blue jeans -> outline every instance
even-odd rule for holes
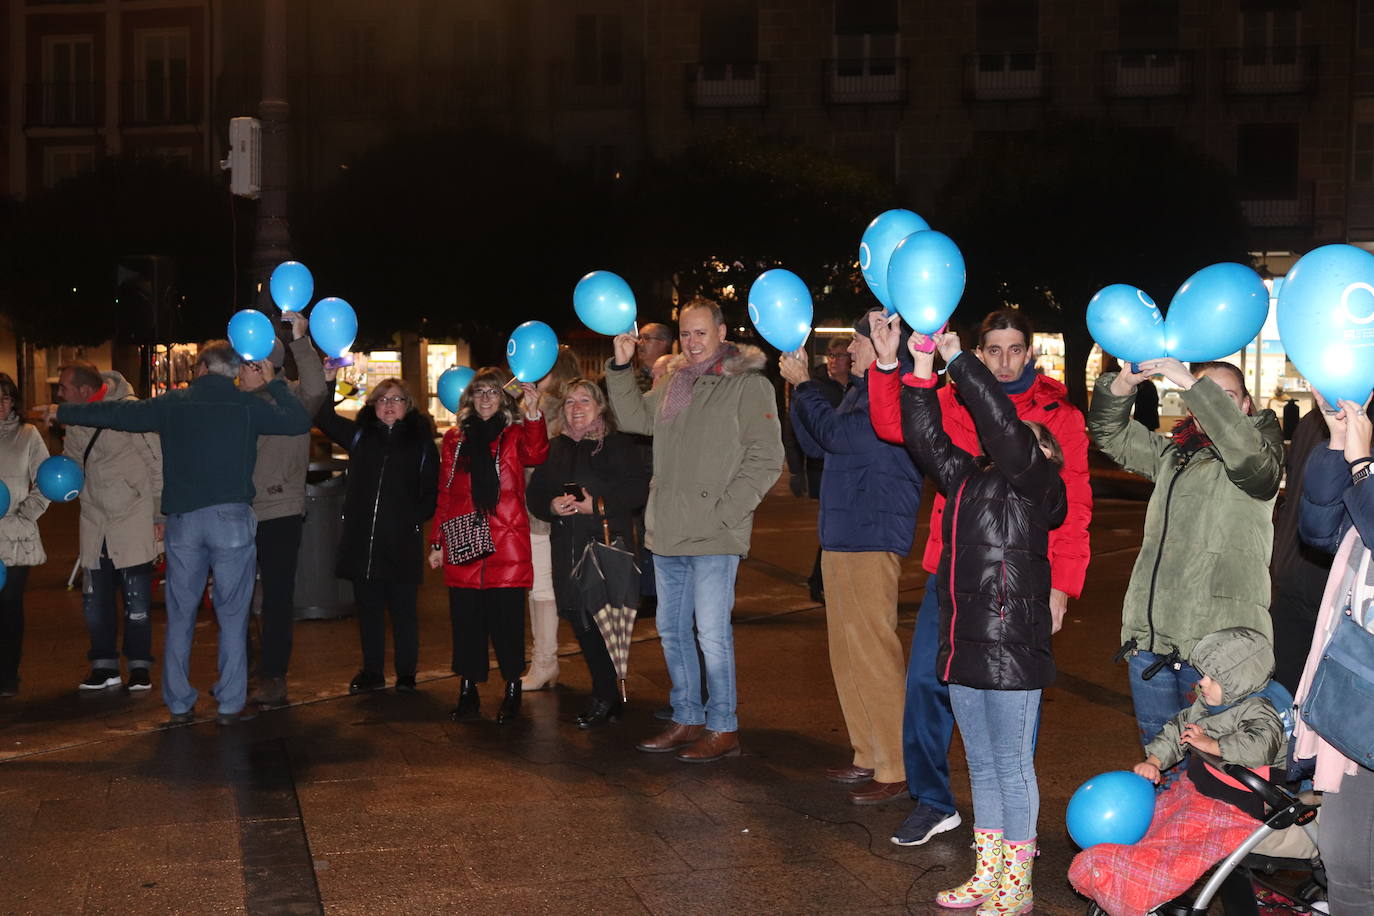
[[[220,714],[234,715],[244,708],[247,691],[247,627],[255,576],[256,556],[255,538],[257,523],[251,508],[247,503],[227,503],[169,515],[166,524],[166,561],[167,632],[162,691],[164,702],[175,715],[192,710],[199,694],[189,681],[190,654],[199,605],[209,573],[213,573],[212,601],[219,626],[218,665],[219,677],[212,690]]]
[[[907,670],[906,695],[903,719],[903,751],[905,770],[911,796],[918,802],[949,814],[956,810],[949,780],[948,758],[954,723],[948,688],[940,679],[937,664],[939,645],[939,612],[936,576],[932,574],[927,580],[924,598],[918,611]]]
[[[1038,786],[1034,766],[1035,735],[1038,725],[1042,690],[985,690],[950,684],[948,693],[965,748],[973,797],[975,829],[1001,830],[1007,842],[1024,842],[1035,838],[1039,804]]]
[[[1196,698],[1196,685],[1202,676],[1196,669],[1186,663],[1177,671],[1167,664],[1149,681],[1143,679],[1143,671],[1163,656],[1148,651],[1140,651],[1129,656],[1128,667],[1131,693],[1142,746],[1146,745],[1157,736],[1165,724],[1179,712],[1192,705]]]
[[[737,732],[735,666],[731,617],[739,555],[677,556],[653,556],[658,597],[657,624],[665,660],[673,684],[670,694],[674,722],[685,725],[704,725],[712,731]],[[709,697],[703,707],[700,668],[697,656],[697,643],[703,653]]]
[[[117,592],[122,596],[124,625],[123,655],[128,660],[130,670],[152,667],[152,640],[150,616],[152,563],[145,563],[117,570],[109,557],[106,546],[102,544],[99,566],[85,570],[83,589],[83,613],[91,641],[88,657],[93,669],[119,670],[120,666],[120,653],[117,646],[120,617]]]

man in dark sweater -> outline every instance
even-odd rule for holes
[[[259,435],[298,435],[310,431],[310,417],[280,378],[265,385],[266,397],[241,391],[234,384],[242,361],[226,341],[212,341],[201,348],[191,386],[149,400],[60,405],[57,417],[63,424],[159,433],[163,458],[162,510],[165,516],[167,624],[162,693],[171,714],[170,725],[191,723],[198,693],[189,680],[189,661],[199,601],[209,572],[213,573],[213,601],[219,625],[219,679],[211,692],[218,702],[218,722],[224,726],[252,715],[245,711],[247,684],[246,633],[256,560],[253,475]]]

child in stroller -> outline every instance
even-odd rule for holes
[[[1077,855],[1068,869],[1071,884],[1111,916],[1140,916],[1188,889],[1205,871],[1243,844],[1265,818],[1264,798],[1221,767],[1202,759],[1205,753],[1218,763],[1242,765],[1269,781],[1271,767],[1280,780],[1286,770],[1286,743],[1282,721],[1270,701],[1261,695],[1274,668],[1273,647],[1261,632],[1239,626],[1216,631],[1197,642],[1190,661],[1202,675],[1195,704],[1176,715],[1146,747],[1147,760],[1134,768],[1136,773],[1157,783],[1161,772],[1181,760],[1187,747],[1203,753],[1192,753],[1185,776],[1158,796],[1153,820],[1144,838],[1134,845],[1100,844]]]

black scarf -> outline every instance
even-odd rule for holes
[[[499,411],[484,421],[473,412],[462,424],[463,439],[460,449],[460,462],[470,476],[472,499],[476,509],[488,513],[496,509],[499,499],[499,477],[491,446],[497,441],[506,424],[506,417]]]

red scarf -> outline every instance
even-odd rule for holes
[[[1189,415],[1177,422],[1171,431],[1172,441],[1181,456],[1188,458],[1201,449],[1211,447],[1213,443],[1198,424],[1195,417]]]

